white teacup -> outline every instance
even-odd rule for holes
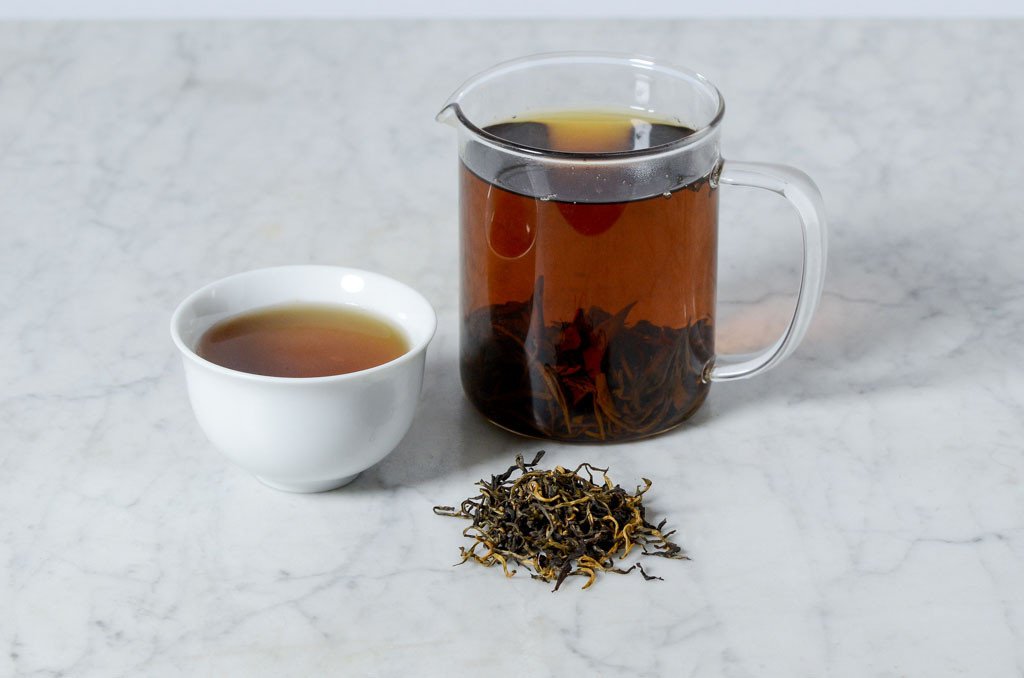
[[[426,349],[436,329],[436,316],[428,300],[408,286],[379,274],[343,267],[302,265],[260,269],[228,277],[201,288],[182,302],[171,319],[171,335],[183,358],[190,401],[200,425],[215,447],[271,488],[294,492],[319,492],[341,487],[391,452],[406,434],[413,419],[422,386]],[[228,369],[201,358],[194,350],[206,330],[221,320],[259,308],[290,303],[322,303],[354,306],[382,316],[404,331],[410,347],[406,353],[383,365],[347,374],[308,378],[267,377]]]

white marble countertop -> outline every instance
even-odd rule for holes
[[[5,24],[0,32],[0,676],[561,675],[784,677],[1024,676],[1024,167],[1024,22],[602,22],[433,23]],[[609,575],[584,592],[573,579],[556,594],[539,582],[456,562],[461,524],[432,514],[431,506],[468,497],[476,480],[540,445],[496,430],[471,411],[457,385],[456,144],[432,116],[459,81],[498,60],[544,49],[638,50],[703,71],[718,83],[728,101],[723,150],[727,157],[794,163],[816,178],[825,196],[832,227],[830,273],[817,322],[793,359],[757,380],[719,385],[690,425],[651,441],[611,447],[545,445],[553,462],[608,464],[623,486],[651,477],[650,510],[677,528],[692,562],[657,561],[650,567],[664,582]],[[422,290],[440,312],[422,403],[411,433],[393,454],[342,491],[294,496],[267,489],[214,452],[193,420],[167,324],[176,302],[200,284],[248,268],[306,262],[355,265],[392,275]],[[772,339],[792,305],[800,238],[786,207],[769,195],[723,189],[720,348],[736,349]]]

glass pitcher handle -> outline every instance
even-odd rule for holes
[[[782,336],[766,349],[756,353],[716,355],[714,363],[707,375],[708,381],[727,381],[751,377],[776,365],[790,355],[800,342],[809,327],[823,288],[827,253],[827,237],[824,210],[820,192],[809,176],[797,169],[780,164],[724,161],[719,179],[720,183],[765,189],[783,196],[794,206],[800,218],[803,244],[803,263],[800,287],[793,316]]]

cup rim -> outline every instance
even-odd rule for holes
[[[442,121],[450,109],[464,128],[478,138],[494,146],[523,155],[570,161],[590,160],[597,161],[631,161],[635,159],[673,153],[695,145],[715,133],[724,118],[725,108],[724,97],[711,80],[697,71],[673,65],[646,55],[605,51],[557,51],[532,54],[499,63],[472,76],[462,83],[449,98],[435,118]],[[716,100],[716,112],[710,121],[686,137],[650,148],[608,152],[558,151],[534,147],[509,140],[490,133],[471,121],[462,108],[461,102],[464,96],[481,83],[508,73],[550,63],[569,63],[574,62],[604,63],[627,66],[658,72],[678,78],[693,80],[703,85]]]
[[[437,315],[432,305],[419,291],[404,283],[388,276],[368,270],[351,267],[309,264],[296,264],[258,268],[229,275],[210,282],[197,289],[180,302],[171,316],[170,329],[172,340],[181,354],[203,368],[234,378],[241,378],[263,383],[290,384],[318,384],[348,381],[386,370],[413,360],[424,351],[435,335],[437,326]],[[225,367],[201,357],[182,339],[179,328],[183,314],[203,294],[234,279],[284,270],[295,271],[314,269],[323,270],[372,278],[395,285],[409,292],[429,313],[430,327],[421,340],[411,345],[409,349],[395,359],[370,368],[347,373],[314,377],[285,377],[255,374]]]

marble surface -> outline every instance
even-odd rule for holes
[[[427,23],[1,24],[0,48],[0,676],[579,675],[779,677],[1024,676],[1024,136],[1024,22],[584,22]],[[790,162],[815,177],[826,198],[832,228],[830,272],[819,315],[806,341],[788,362],[756,380],[718,385],[691,425],[653,440],[617,447],[545,446],[553,463],[606,463],[624,486],[651,477],[650,510],[675,526],[692,562],[654,562],[663,583],[610,575],[586,592],[574,581],[556,594],[538,582],[456,562],[461,524],[431,514],[431,506],[467,497],[477,479],[540,445],[494,430],[468,408],[457,382],[455,143],[452,132],[431,118],[462,79],[497,60],[540,50],[584,48],[642,51],[704,71],[722,88],[728,104],[723,149],[728,158]],[[422,403],[411,433],[393,454],[342,491],[301,497],[269,490],[212,451],[193,419],[166,325],[177,302],[200,284],[247,268],[305,262],[357,265],[394,276],[422,290],[440,313]],[[772,196],[725,188],[723,192],[720,347],[737,351],[771,341],[789,313],[797,280],[799,235],[789,211]]]

